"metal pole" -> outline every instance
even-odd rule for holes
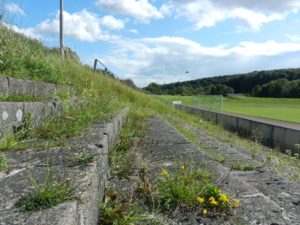
[[[222,94],[221,96],[221,112],[223,112],[224,102],[224,98]]]
[[[61,56],[63,60],[64,58],[64,43],[63,28],[63,16],[64,4],[64,0],[60,0],[60,46]]]

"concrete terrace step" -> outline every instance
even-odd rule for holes
[[[0,93],[2,93],[8,95],[26,95],[30,96],[48,98],[52,98],[55,93],[58,93],[63,91],[67,91],[72,93],[74,92],[73,88],[67,85],[56,84],[40,82],[35,81],[31,80],[27,80],[4,76],[0,74]]]
[[[187,160],[193,161],[198,165],[207,169],[216,175],[216,182],[224,181],[220,185],[222,190],[230,193],[238,198],[242,205],[236,209],[235,216],[225,222],[221,219],[201,218],[200,224],[213,225],[222,224],[232,224],[279,225],[300,225],[300,213],[299,194],[300,186],[296,183],[286,181],[270,172],[260,173],[259,171],[249,172],[249,176],[245,173],[241,174],[229,171],[230,169],[212,160],[204,153],[198,151],[196,146],[191,143],[184,137],[179,132],[160,117],[155,117],[148,121],[149,129],[144,138],[144,142],[141,148],[141,153],[146,160],[150,163],[150,170],[156,170],[162,167],[167,167],[175,162]],[[169,224],[181,224],[183,225],[198,224],[200,223],[188,215],[183,214],[174,222]]]
[[[104,192],[106,182],[108,178],[108,153],[113,147],[118,137],[119,131],[123,124],[127,113],[127,109],[121,111],[118,115],[109,121],[95,124],[85,131],[82,136],[72,138],[68,141],[72,144],[68,147],[62,147],[43,150],[31,150],[5,153],[10,162],[10,169],[8,173],[0,173],[0,225],[24,224],[31,225],[96,225],[99,217],[99,203],[102,199]],[[39,184],[44,181],[46,172],[50,168],[54,172],[56,180],[64,180],[70,177],[70,182],[81,185],[76,189],[75,198],[52,208],[30,213],[21,212],[15,206],[16,202],[23,196],[33,191],[34,186],[28,179],[29,175],[37,179]],[[93,161],[86,168],[82,169],[78,166],[71,166],[73,152],[80,153],[84,151],[95,156]]]
[[[48,102],[0,102],[0,139],[7,133],[11,133],[15,129],[21,125],[23,120],[25,116],[30,114],[30,119],[32,127],[37,127],[41,125],[45,120],[51,116],[59,114],[63,111],[62,107],[60,103],[56,101],[50,101]]]
[[[43,102],[0,102],[0,140],[5,134],[14,132],[22,123],[24,119],[27,115],[30,115],[30,125],[34,128],[41,126],[45,122],[46,122],[48,118],[53,116],[63,114],[63,107],[61,101],[45,101]],[[75,106],[81,107],[85,105],[84,99],[75,97],[70,99],[70,104]]]

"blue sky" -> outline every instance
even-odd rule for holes
[[[212,76],[247,72],[259,70],[300,67],[300,0],[294,0],[167,0],[65,0],[65,45],[76,51],[79,55],[83,63],[92,65],[95,58],[102,60],[107,66],[111,70],[121,78],[130,78],[139,86],[145,86],[152,81],[160,84]],[[4,12],[6,24],[11,24],[12,28],[28,36],[39,39],[49,47],[58,46],[58,18],[59,0],[0,0],[0,12]]]

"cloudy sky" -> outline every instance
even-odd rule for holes
[[[65,45],[75,50],[80,56],[83,63],[92,65],[95,58],[102,60],[107,66],[111,70],[121,78],[130,78],[139,86],[145,86],[150,82],[156,82],[160,84],[212,76],[247,72],[258,70],[300,67],[300,0],[171,0],[65,0]],[[5,12],[5,21],[14,25],[14,29],[27,35],[38,39],[49,46],[58,46],[59,18],[59,0],[1,0],[0,11]]]

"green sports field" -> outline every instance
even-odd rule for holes
[[[251,116],[266,118],[277,120],[286,121],[296,123],[300,123],[300,99],[274,98],[264,98],[246,97],[225,97],[223,105],[223,111]],[[208,108],[212,110],[221,110],[221,97],[215,96],[177,96],[157,95],[156,98],[160,99],[165,102],[170,103],[173,101],[182,101],[182,104],[193,105],[197,105]]]

